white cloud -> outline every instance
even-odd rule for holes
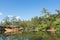
[[[21,16],[16,16],[16,19],[19,19],[20,17]]]
[[[21,17],[19,16],[15,16],[16,19],[19,19]],[[8,15],[8,17],[15,17],[12,15]]]
[[[8,17],[13,17],[13,15],[8,15]]]
[[[1,13],[0,11],[0,15],[4,15]]]

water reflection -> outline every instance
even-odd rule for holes
[[[25,32],[23,33],[15,33],[17,34],[11,33],[6,33],[0,34],[0,40],[60,40],[60,32]]]

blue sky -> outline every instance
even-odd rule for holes
[[[6,16],[16,16],[21,18],[19,19],[24,19],[25,20],[30,19],[35,16],[41,16],[41,12],[39,12],[43,9],[41,8],[46,8],[47,9],[53,13],[55,12],[55,9],[60,9],[60,0],[0,0],[0,20],[1,20]]]

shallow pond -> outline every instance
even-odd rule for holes
[[[40,32],[30,32],[18,33],[20,32],[16,33],[1,33],[0,36],[0,40],[60,40],[60,32],[42,32],[38,31]]]

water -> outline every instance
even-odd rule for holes
[[[42,32],[38,31],[40,32],[30,32],[18,33],[1,33],[0,36],[0,40],[60,40],[60,32]]]

